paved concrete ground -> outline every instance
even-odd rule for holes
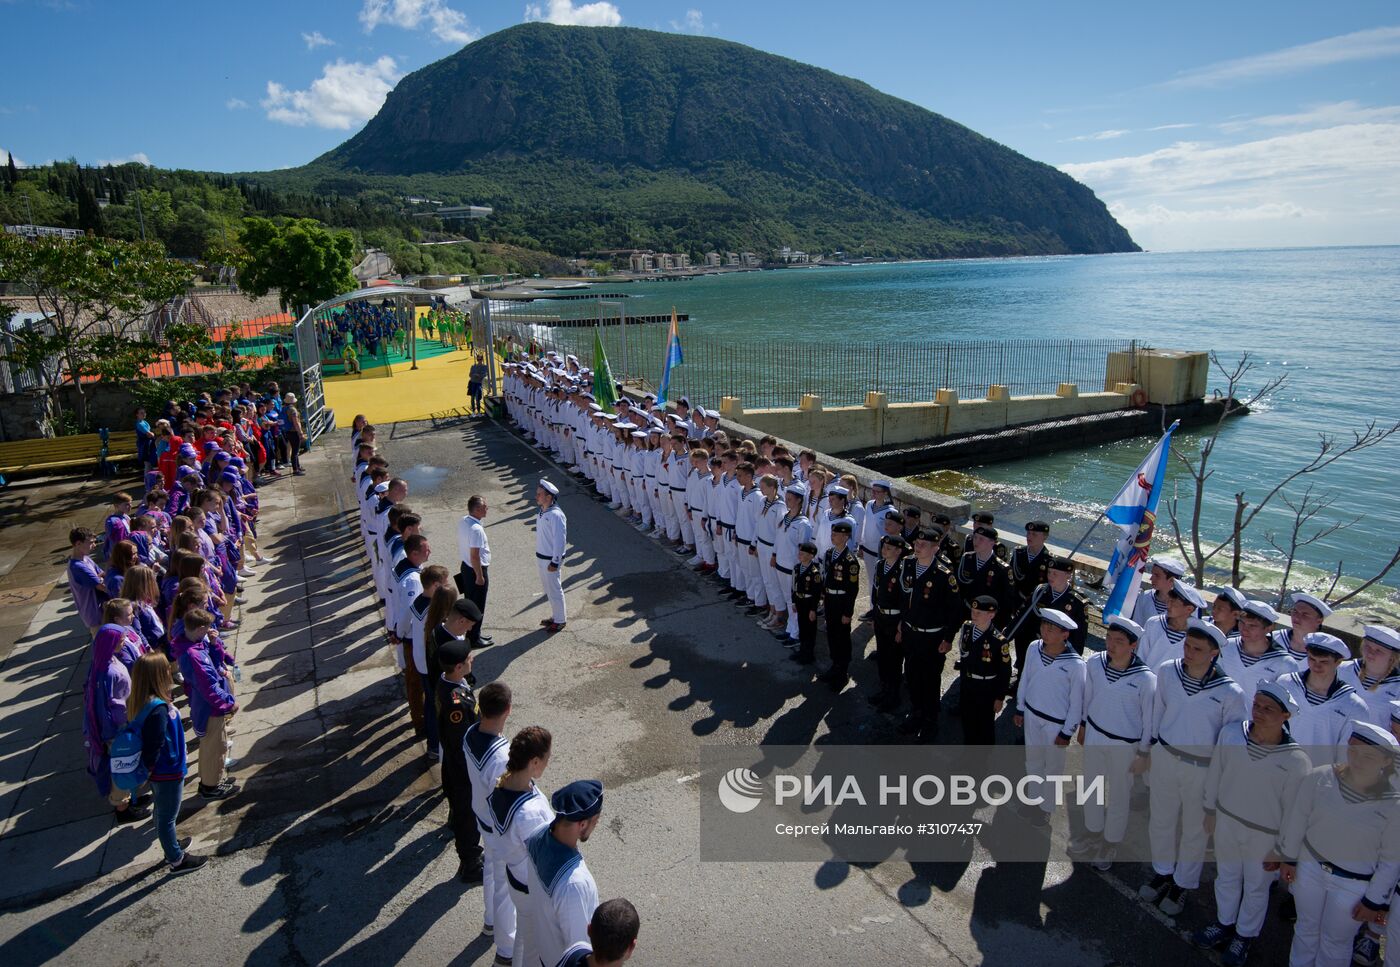
[[[594,775],[608,786],[603,824],[585,851],[603,896],[628,896],[644,918],[637,963],[765,963],[1172,965],[1207,963],[1180,935],[1205,919],[1213,905],[1199,896],[1178,927],[1129,898],[1143,873],[1137,867],[1106,877],[1066,864],[996,864],[980,850],[962,864],[702,863],[698,855],[698,794],[692,782],[702,743],[890,742],[891,720],[871,713],[856,689],[835,697],[821,684],[804,684],[782,650],[669,552],[640,536],[557,471],[572,537],[565,578],[572,612],[567,632],[551,639],[537,625],[546,614],[533,558],[533,482],[547,464],[501,426],[463,421],[396,425],[383,445],[396,471],[411,481],[409,504],[422,513],[438,561],[455,565],[455,525],[470,493],[483,493],[491,504],[492,586],[487,625],[498,643],[476,659],[479,680],[505,679],[517,695],[511,729],[538,722],[555,733],[555,755],[543,786]],[[278,533],[266,538],[278,560],[268,576],[251,583],[246,625],[235,647],[245,670],[246,714],[235,723],[247,792],[216,810],[198,810],[184,826],[223,853],[201,873],[167,883],[156,867],[149,826],[112,833],[109,820],[73,820],[52,853],[73,871],[84,862],[103,822],[111,872],[53,900],[0,913],[0,963],[111,958],[156,963],[189,961],[189,940],[200,936],[219,962],[334,962],[489,963],[489,946],[477,936],[482,911],[480,889],[459,887],[435,774],[413,743],[355,540],[343,431],[307,459],[310,473],[279,493]],[[6,828],[0,862],[18,862],[24,837]],[[57,673],[77,660],[71,649],[31,660]],[[17,740],[31,731],[11,726],[8,693],[1,739]],[[49,640],[31,629],[12,661]],[[868,689],[874,669],[858,663],[859,684]],[[71,783],[65,796],[94,796]],[[1256,962],[1281,962],[1277,948]]]

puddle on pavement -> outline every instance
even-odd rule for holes
[[[402,471],[398,474],[409,484],[410,501],[415,494],[423,494],[432,493],[439,489],[449,472],[447,468],[425,465],[417,465]]]

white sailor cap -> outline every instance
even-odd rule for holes
[[[1176,558],[1164,555],[1151,557],[1148,562],[1148,566],[1160,568],[1175,578],[1182,578],[1186,572],[1185,563]]]
[[[849,490],[842,486],[837,485],[826,488],[825,493],[829,496],[835,495],[845,498],[849,498]]]
[[[695,428],[691,422],[683,420],[678,420],[676,428],[678,430],[684,431],[687,435]]]
[[[1245,609],[1247,602],[1246,596],[1236,588],[1228,586],[1219,589],[1217,593],[1218,598],[1223,597],[1235,608],[1239,610]]]
[[[649,392],[643,394],[642,398],[645,400],[649,400],[653,401],[657,400],[655,394]]]
[[[680,416],[673,412],[665,412],[663,418],[665,420],[672,420],[680,423],[681,421]]]
[[[648,433],[645,431],[639,430],[635,430],[630,434],[632,438],[637,439],[637,438],[644,439],[648,438]]]
[[[1069,616],[1060,610],[1047,608],[1039,608],[1038,613],[1041,620],[1058,626],[1068,631],[1076,631],[1079,625]]]
[[[601,414],[604,408],[599,404],[595,402],[591,402],[588,407],[590,411],[596,414]]]
[[[1291,597],[1291,603],[1295,605],[1299,603],[1308,604],[1319,612],[1324,618],[1330,616],[1333,612],[1332,608],[1319,598],[1311,594],[1303,592],[1294,592]]]
[[[871,481],[870,486],[872,488],[880,488],[886,490],[887,492],[892,491],[893,487],[892,483],[886,479],[876,479]]]
[[[1127,617],[1120,615],[1110,615],[1105,620],[1106,628],[1115,629],[1123,631],[1133,643],[1140,639],[1143,633],[1143,629],[1141,625]]]
[[[373,487],[373,493],[380,494],[386,493],[389,488],[388,482],[380,482]]]
[[[1261,619],[1270,624],[1276,623],[1280,617],[1277,611],[1267,602],[1256,600],[1247,600],[1242,609],[1245,613]]]
[[[652,425],[648,432],[649,435],[664,435],[665,431],[661,426]]]
[[[538,483],[538,488],[543,490],[552,495],[557,496],[559,492],[557,486],[545,478],[541,478]]]
[[[1400,632],[1383,626],[1371,625],[1364,625],[1363,630],[1365,638],[1393,651],[1400,651]]]
[[[1266,680],[1260,683],[1256,690],[1256,695],[1265,695],[1277,703],[1283,710],[1291,715],[1299,712],[1300,706],[1288,689],[1278,682]]]
[[[678,401],[677,400],[678,405],[683,405],[690,409],[691,404],[687,396],[681,396]]]
[[[720,411],[712,408],[704,412],[705,419],[709,419],[718,420],[721,415]]]
[[[1354,738],[1367,744],[1386,749],[1393,755],[1400,753],[1400,742],[1387,730],[1368,722],[1357,720],[1353,720],[1351,724],[1351,731],[1348,739]]]
[[[565,357],[567,361],[577,363],[578,361],[577,356],[570,354]]]
[[[1174,594],[1191,604],[1198,609],[1205,608],[1204,600],[1197,589],[1177,577],[1173,582],[1170,594]]]
[[[785,489],[785,493],[793,494],[805,499],[809,493],[808,489],[801,483],[791,483]]]
[[[695,415],[700,418],[703,419],[707,417],[707,413],[702,406],[695,406],[693,409]]]
[[[1392,700],[1389,704],[1390,716],[1390,720],[1393,725],[1400,724],[1400,700]]]
[[[1349,646],[1339,638],[1326,632],[1313,632],[1305,636],[1305,647],[1310,650],[1317,649],[1337,655],[1342,660],[1351,658],[1351,652]]]
[[[1196,618],[1191,618],[1188,624],[1188,632],[1196,632],[1214,643],[1217,649],[1223,649],[1227,639],[1224,632],[1214,625]]]
[[[624,395],[617,398],[617,405],[620,406],[627,405],[630,409],[631,404],[631,400]]]

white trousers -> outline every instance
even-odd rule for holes
[[[681,539],[684,545],[694,547],[695,543],[695,529],[688,512],[683,502],[683,496],[677,496],[678,506],[678,521]]]
[[[1203,824],[1204,816],[1203,793],[1207,769],[1182,760],[1158,744],[1152,748],[1151,767],[1149,837],[1154,873],[1173,876],[1174,884],[1185,889],[1195,889],[1199,884],[1207,840]]]
[[[1027,709],[1023,717],[1027,774],[1040,776],[1065,775],[1067,748],[1054,744],[1062,726],[1044,719]],[[1027,784],[1027,795],[1044,797],[1038,808],[1048,814],[1055,812],[1054,786],[1041,783]]]
[[[1086,726],[1086,743],[1084,747],[1084,768],[1086,776],[1104,778],[1105,800],[1103,804],[1089,802],[1084,805],[1084,822],[1089,832],[1101,834],[1106,843],[1117,844],[1123,841],[1130,814],[1130,806],[1133,777],[1130,771],[1138,746],[1109,739],[1098,734],[1092,726]]]
[[[695,523],[695,545],[702,562],[712,565],[716,563],[716,552],[712,536],[706,524],[706,518],[700,518]]]
[[[531,933],[530,911],[528,906],[531,898],[526,894],[516,890],[513,886],[509,886],[509,895],[512,906],[516,913],[516,931],[513,940],[512,963],[514,967],[534,967],[541,962],[537,953],[532,957],[530,949]]]
[[[509,885],[505,873],[505,862],[496,833],[482,830],[481,835],[483,850],[483,899],[485,907],[484,923],[493,927],[494,940],[497,952],[503,959],[512,959],[516,930],[516,912]]]
[[[867,585],[872,594],[872,606],[873,604],[873,596],[876,577],[876,566],[881,556],[877,553],[872,553],[862,548],[860,555],[867,579]]]
[[[1289,963],[1290,967],[1346,967],[1351,964],[1353,940],[1360,924],[1351,917],[1351,911],[1364,894],[1367,884],[1362,881],[1340,877],[1326,872],[1317,861],[1300,860],[1297,867],[1297,878],[1292,886],[1297,912]],[[1387,961],[1394,958],[1395,950],[1387,950]]]
[[[732,532],[722,526],[719,521],[715,519],[713,538],[715,561],[717,565],[717,573],[722,578],[728,578],[730,573],[732,546]]]
[[[1214,886],[1217,909],[1217,920],[1224,925],[1234,925],[1239,935],[1248,938],[1259,937],[1267,911],[1270,885],[1276,875],[1263,870],[1263,862],[1272,849],[1277,836],[1247,827],[1223,813],[1218,813],[1214,836],[1217,875]]]
[[[771,562],[773,552],[772,548],[760,545],[760,572],[763,579],[768,605],[778,611],[785,611],[787,607],[779,579],[780,575]]]
[[[734,561],[738,575],[738,579],[734,581],[735,586],[744,593],[749,600],[754,600],[756,590],[755,586],[758,582],[756,559],[752,553],[752,540],[750,545],[739,544],[736,538]]]
[[[566,620],[565,600],[562,585],[562,566],[557,570],[553,571],[549,570],[550,561],[537,558],[538,569],[542,588],[549,600],[552,611],[552,620],[558,624],[563,624]]]
[[[667,538],[672,541],[680,540],[681,535],[681,519],[684,511],[683,507],[679,506],[680,498],[676,492],[669,489],[669,484],[663,494],[663,505],[666,512],[665,521]]]
[[[749,594],[757,606],[766,606],[768,602],[767,587],[763,572],[768,569],[766,553],[766,549],[755,540],[753,546],[754,553],[748,556],[748,566],[750,577],[750,585]]]

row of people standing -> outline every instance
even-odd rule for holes
[[[465,884],[482,884],[483,934],[494,942],[496,963],[607,966],[625,962],[634,950],[641,920],[631,902],[621,898],[602,902],[581,850],[598,824],[603,805],[603,786],[595,780],[576,780],[546,796],[538,785],[553,756],[553,736],[541,726],[527,726],[507,738],[507,722],[513,710],[513,692],[504,681],[480,682],[473,672],[476,650],[494,643],[481,630],[489,586],[490,546],[484,523],[489,509],[484,496],[470,496],[458,527],[458,571],[427,563],[433,553],[420,516],[404,505],[408,484],[389,475],[387,458],[377,449],[375,428],[359,415],[352,430],[356,488],[361,497],[361,521],[377,594],[385,605],[386,636],[404,673],[411,721],[438,767],[457,859],[456,879]],[[536,494],[543,504],[558,493],[551,483],[542,480]]]

